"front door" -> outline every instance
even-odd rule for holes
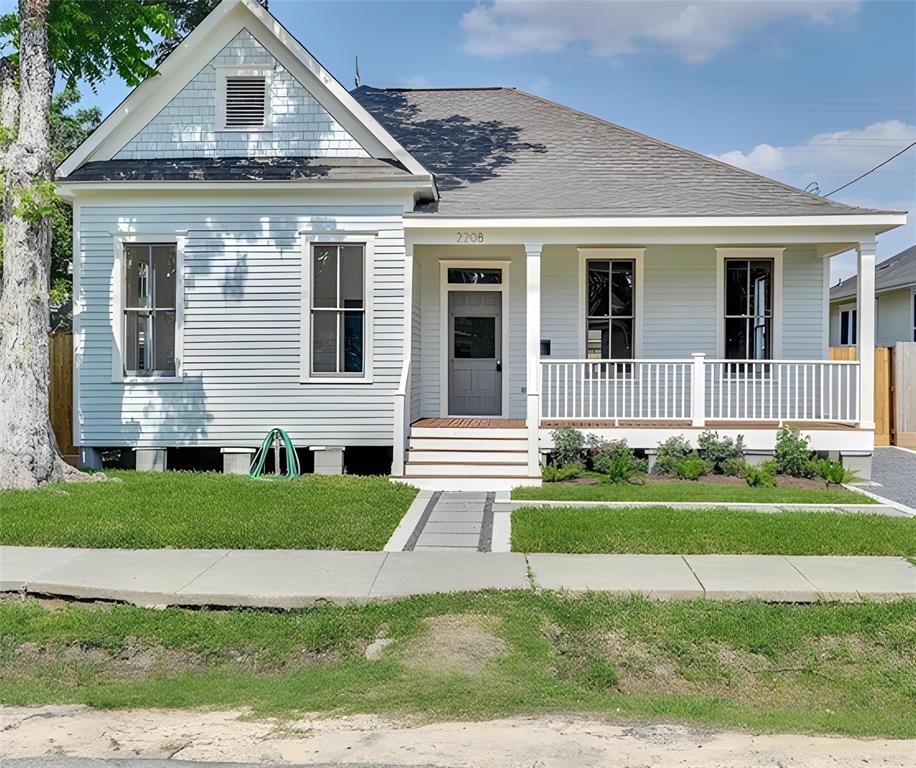
[[[502,294],[498,291],[448,291],[448,328],[449,350],[448,373],[449,415],[500,415],[502,400],[502,309]]]

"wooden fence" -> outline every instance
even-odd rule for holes
[[[71,333],[52,333],[49,340],[50,375],[49,406],[50,420],[56,436],[61,453],[67,458],[77,455],[77,450],[73,444],[73,341]]]

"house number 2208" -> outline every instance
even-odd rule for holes
[[[457,232],[457,242],[461,244],[478,244],[484,242],[484,236],[482,232]]]

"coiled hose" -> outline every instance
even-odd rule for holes
[[[269,450],[276,440],[282,443],[285,450],[286,462],[286,470],[282,476],[289,479],[299,477],[301,473],[298,457],[295,447],[287,433],[282,428],[273,428],[266,436],[260,448],[255,455],[249,470],[250,478],[267,480],[275,478],[264,475],[264,467]],[[277,461],[276,470],[278,474],[273,477],[279,477],[279,461]],[[279,449],[277,445],[275,456],[279,460]]]

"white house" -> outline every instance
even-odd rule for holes
[[[875,283],[876,305],[876,325],[875,340],[877,345],[892,346],[899,342],[916,342],[916,246],[912,246],[877,265]],[[856,325],[857,277],[852,276],[832,287],[830,293],[830,346],[857,346],[857,330]]]
[[[843,206],[511,88],[347,90],[265,10],[250,0],[224,0],[160,67],[160,74],[140,85],[58,169],[58,186],[74,207],[75,434],[84,463],[97,463],[100,448],[136,448],[147,463],[174,447],[253,448],[273,425],[286,428],[297,445],[390,450],[392,474],[437,487],[538,483],[538,462],[555,425],[572,424],[650,449],[670,434],[697,435],[704,427],[744,436],[749,449],[772,450],[779,423],[798,423],[817,449],[864,457],[872,452],[875,237],[905,222],[905,214]],[[859,360],[827,361],[829,258],[850,248],[858,251]]]

